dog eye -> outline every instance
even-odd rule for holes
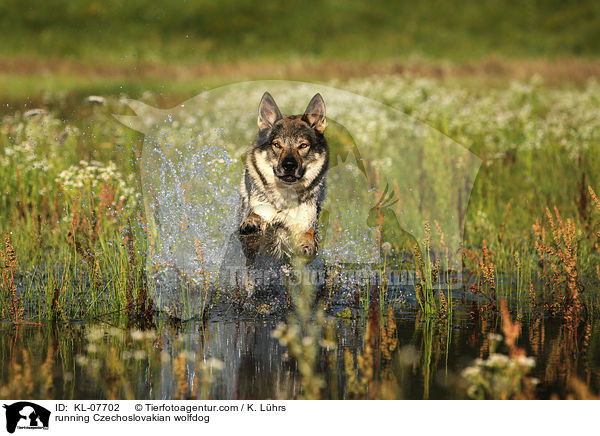
[[[282,148],[281,147],[281,146],[278,142],[274,142],[273,141],[272,146],[278,149]]]
[[[304,143],[300,144],[298,148],[301,149],[303,149],[309,147],[309,144],[307,143]]]

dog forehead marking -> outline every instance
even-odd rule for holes
[[[288,139],[296,140],[301,137],[310,136],[311,129],[308,124],[299,118],[294,116],[290,116],[283,119],[279,121],[274,130],[274,136],[278,138],[284,138]]]

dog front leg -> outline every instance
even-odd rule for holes
[[[262,220],[260,216],[253,212],[244,219],[240,225],[239,230],[240,234],[246,235],[258,232],[261,228]]]
[[[252,212],[243,220],[238,229],[239,233],[238,237],[240,241],[244,255],[246,258],[246,267],[251,268],[254,266],[256,255],[260,248],[263,238],[261,230],[262,222],[261,217]]]
[[[311,229],[301,235],[300,240],[300,250],[302,255],[309,256],[315,256],[317,251],[317,243],[314,229]]]

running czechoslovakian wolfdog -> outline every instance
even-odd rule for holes
[[[303,115],[283,116],[270,93],[265,92],[259,105],[258,118],[259,131],[253,144],[248,151],[245,168],[241,184],[241,203],[238,235],[249,265],[253,264],[256,255],[260,253],[285,262],[297,255],[313,259],[317,253],[318,243],[318,217],[325,198],[326,186],[326,175],[329,165],[329,149],[323,134],[326,126],[325,105],[320,93],[313,96]]]

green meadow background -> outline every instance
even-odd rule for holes
[[[6,0],[0,3],[0,93],[12,102],[53,92],[92,92],[140,94],[147,89],[185,96],[212,84],[251,78],[293,78],[315,80],[327,78],[412,71],[418,74],[472,76],[475,72],[486,77],[527,76],[538,70],[551,77],[581,80],[598,73],[596,61],[600,48],[600,3],[592,1],[442,0],[419,2],[374,0],[369,2],[324,0],[317,3],[295,0],[284,2],[238,0],[210,1],[174,0],[92,1],[58,0],[53,2]]]
[[[5,0],[0,7],[0,24],[3,30],[2,55],[52,56],[101,62],[126,60],[174,62],[236,61],[240,59],[268,59],[281,62],[296,59],[371,61],[403,60],[415,57],[436,60],[471,60],[493,55],[515,58],[521,57],[596,56],[600,48],[599,5],[595,1],[441,0],[418,2],[373,0],[368,2],[327,0],[316,2],[294,0],[286,2],[258,2],[247,0],[202,1],[181,0],[167,1],[125,0],[91,1],[59,0],[54,2]]]

